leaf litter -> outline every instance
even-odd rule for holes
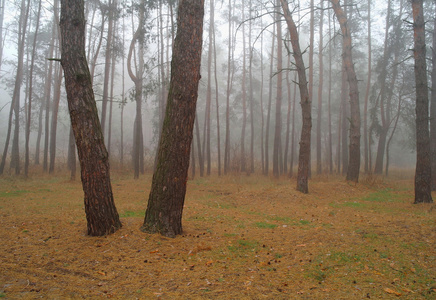
[[[0,296],[11,299],[58,298],[175,299],[356,299],[399,297],[403,299],[434,299],[436,295],[436,212],[433,204],[413,206],[413,181],[403,179],[354,184],[347,183],[342,178],[330,177],[315,178],[310,183],[310,195],[301,194],[295,190],[295,181],[287,179],[273,180],[258,176],[238,176],[198,178],[189,181],[183,216],[184,234],[173,239],[144,233],[138,229],[142,225],[151,175],[137,181],[119,174],[112,179],[115,200],[123,225],[119,231],[106,237],[86,237],[86,223],[80,182],[69,182],[65,178],[37,177],[28,180],[5,178],[0,179],[0,193],[9,195],[0,198],[0,259],[2,263],[0,277]]]

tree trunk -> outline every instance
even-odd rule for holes
[[[15,169],[15,174],[19,174],[20,170],[19,159],[19,123],[20,93],[23,77],[24,52],[26,37],[27,23],[30,5],[30,1],[26,4],[24,0],[22,0],[21,5],[19,29],[18,42],[18,63],[16,71],[16,75],[13,94],[9,116],[7,135],[4,150],[0,167],[0,174],[3,174],[4,168],[5,167],[11,132],[13,114],[15,115],[13,143],[11,157],[11,165],[13,165]]]
[[[198,92],[198,85],[200,78],[200,69],[202,42],[204,2],[195,0],[181,0],[178,9],[177,32],[174,45],[171,67],[171,78],[168,96],[166,113],[159,145],[157,168],[154,172],[150,194],[142,231],[152,233],[159,233],[166,236],[173,237],[182,233],[182,226],[181,221],[186,189],[186,183],[188,174],[190,150],[192,142],[193,130]]]
[[[268,98],[267,111],[267,116],[265,132],[265,175],[268,175],[269,171],[269,142],[270,128],[271,108],[272,98],[273,82],[273,78],[274,54],[276,35],[276,27],[275,25],[273,29],[272,42],[271,50],[270,67],[269,90]]]
[[[292,47],[299,80],[298,82],[300,93],[303,123],[301,132],[300,145],[299,160],[297,180],[297,190],[303,193],[309,193],[308,185],[310,156],[310,143],[312,122],[311,111],[311,100],[309,96],[309,92],[307,86],[307,82],[304,63],[299,43],[299,38],[296,25],[295,24],[290,13],[287,2],[285,0],[281,0],[281,4],[290,34]]]
[[[372,67],[371,68],[372,60],[371,35],[371,0],[368,0],[368,22],[367,26],[368,34],[368,68],[367,81],[364,106],[363,118],[364,126],[363,124],[364,146],[364,169],[365,173],[371,172],[369,165],[369,156],[368,141],[369,143],[368,134],[368,106],[370,90],[371,83]]]
[[[431,89],[430,126],[430,136],[431,158],[432,185],[431,186],[432,191],[436,191],[436,16],[435,16],[433,28],[432,55],[432,61],[431,82],[432,86]]]
[[[278,178],[280,174],[279,159],[280,161],[279,154],[280,154],[279,150],[281,142],[281,136],[282,120],[281,116],[282,102],[282,84],[283,78],[282,67],[283,69],[282,62],[283,57],[282,52],[282,32],[280,18],[281,16],[279,12],[276,12],[277,39],[277,76],[276,99],[275,124],[274,144],[273,153],[273,174],[275,178]],[[279,6],[279,0],[277,0],[277,6]]]
[[[243,55],[242,70],[242,81],[241,85],[242,93],[242,118],[241,141],[241,148],[240,161],[241,165],[240,168],[241,172],[246,172],[246,162],[245,145],[246,125],[247,121],[246,102],[246,44],[246,38],[245,21],[242,24],[242,51]],[[242,3],[242,20],[245,20],[245,1],[243,0]]]
[[[70,180],[73,181],[75,180],[76,174],[76,146],[74,138],[74,133],[72,127],[70,127],[69,141],[68,150],[68,166],[70,170]]]
[[[56,142],[57,130],[58,116],[59,106],[61,94],[62,72],[62,68],[59,67],[57,74],[58,75],[55,81],[55,87],[53,100],[52,115],[50,133],[50,151],[49,172],[50,174],[54,172],[56,152]]]
[[[217,127],[217,145],[218,167],[218,176],[221,176],[221,150],[220,131],[219,110],[219,92],[218,88],[217,61],[216,41],[215,36],[216,38],[215,29],[215,24],[212,28],[213,41],[214,63],[214,68],[215,90],[216,107]],[[214,24],[214,15],[215,14],[211,13],[211,23]],[[213,10],[215,9],[213,4],[213,6],[211,6]]]
[[[114,19],[114,12],[116,5],[116,0],[109,0],[108,3],[109,10],[108,17],[108,29],[106,42],[105,63],[104,72],[103,89],[101,119],[101,125],[103,133],[103,137],[105,135],[107,108],[109,89],[109,82],[111,66],[112,50],[113,45],[112,44],[113,31]]]
[[[337,18],[340,25],[343,36],[343,59],[348,78],[350,101],[350,134],[349,157],[349,162],[346,179],[350,181],[358,182],[360,167],[360,111],[359,106],[358,83],[354,68],[351,51],[352,49],[351,35],[347,19],[342,9],[339,4],[339,0],[331,0]]]
[[[318,96],[318,100],[317,123],[317,129],[316,127],[317,137],[316,153],[317,161],[317,174],[322,174],[322,154],[321,156],[322,148],[321,124],[322,122],[322,102],[323,94],[322,96],[323,84],[323,71],[324,73],[323,66],[323,5],[324,1],[321,1],[321,5],[319,27],[319,54],[318,52],[319,60],[319,77]]]
[[[65,84],[72,127],[74,132],[81,169],[81,176],[84,193],[84,199],[87,222],[87,233],[92,236],[101,236],[115,232],[122,227],[114,202],[110,180],[109,164],[107,151],[105,146],[92,86],[91,78],[86,59],[84,34],[85,30],[84,1],[72,0],[61,0],[61,14],[60,25],[62,40],[62,56],[61,61],[65,75]]]
[[[40,0],[38,4],[38,8],[36,16],[36,20],[34,36],[32,48],[30,68],[29,75],[29,93],[27,115],[26,129],[25,146],[25,159],[24,172],[26,177],[28,177],[30,156],[29,150],[30,130],[32,110],[33,76],[34,65],[36,52],[36,43],[39,30],[40,18],[41,9],[42,5],[42,0]],[[1,31],[0,36],[1,38]],[[0,46],[1,48],[1,41]],[[1,56],[0,59],[1,62]]]
[[[431,177],[430,144],[428,122],[429,124],[428,95],[428,91],[426,63],[425,26],[423,10],[423,0],[411,0],[412,4],[414,37],[414,50],[413,48],[415,63],[414,68],[415,74],[416,96],[416,145],[417,155],[415,175],[415,198],[414,203],[432,203],[431,188]]]

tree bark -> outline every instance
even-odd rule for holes
[[[431,81],[432,85],[431,89],[431,93],[430,122],[430,136],[431,158],[432,185],[431,186],[432,191],[436,191],[436,16],[435,16],[433,28],[432,55],[432,62]]]
[[[426,61],[425,28],[423,9],[423,0],[411,0],[413,15],[414,43],[414,48],[413,50],[415,62],[414,66],[416,91],[416,148],[417,154],[415,176],[415,198],[414,203],[432,203],[431,188],[431,170],[430,149],[429,128],[428,92]]]
[[[190,148],[192,143],[193,131],[200,76],[204,7],[204,0],[181,0],[178,9],[177,31],[173,51],[170,86],[168,95],[166,112],[159,144],[158,161],[153,177],[151,189],[143,226],[140,229],[145,232],[158,233],[170,237],[174,237],[182,233],[182,214],[185,196],[189,164]]]
[[[364,169],[365,173],[371,173],[371,170],[369,166],[369,150],[368,143],[369,145],[368,132],[368,107],[369,97],[371,84],[372,66],[371,68],[372,60],[371,35],[371,0],[368,0],[368,22],[367,26],[368,34],[368,69],[366,90],[364,104],[363,120],[364,126],[363,124],[364,146]]]
[[[360,111],[359,104],[358,83],[354,68],[352,57],[352,46],[351,35],[347,19],[342,9],[339,4],[339,0],[331,0],[335,14],[340,25],[343,37],[343,59],[348,78],[350,102],[350,110],[351,114],[350,119],[350,133],[349,156],[349,161],[346,179],[350,181],[358,182],[360,169]]]
[[[109,164],[107,151],[104,142],[103,135],[98,117],[98,113],[92,88],[91,78],[86,59],[85,46],[85,33],[84,0],[61,0],[61,14],[60,25],[62,40],[62,53],[61,62],[65,75],[65,84],[71,121],[75,137],[81,169],[81,176],[84,193],[84,199],[87,222],[87,233],[92,236],[101,236],[115,232],[122,227],[114,202],[110,180]]]
[[[297,190],[303,193],[308,193],[309,191],[308,187],[310,156],[311,130],[312,126],[311,107],[311,100],[309,96],[309,92],[307,86],[307,82],[304,63],[299,43],[299,38],[296,25],[295,24],[290,13],[286,0],[280,0],[281,4],[291,37],[291,43],[299,80],[298,82],[300,93],[302,113],[302,118],[303,122],[302,127],[300,142],[299,163],[298,167],[297,184]]]

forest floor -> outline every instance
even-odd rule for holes
[[[70,182],[67,175],[58,177],[34,175],[31,179],[0,177],[0,298],[13,299],[66,299],[89,298],[142,299],[349,299],[436,299],[436,204],[413,205],[413,179],[403,175],[388,179],[362,176],[360,184],[347,183],[342,177],[319,176],[311,180],[308,195],[297,192],[295,180],[285,178],[278,180],[257,176],[234,176],[198,178],[189,181],[183,217],[184,234],[173,239],[143,233],[139,229],[142,224],[151,181],[151,174],[134,181],[130,175],[116,174],[111,175],[115,201],[123,224],[122,229],[106,237],[87,237],[81,182]]]

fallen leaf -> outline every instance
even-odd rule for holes
[[[390,294],[393,294],[397,296],[401,296],[402,294],[396,291],[389,288],[385,288],[384,291]]]
[[[97,273],[103,276],[106,276],[106,273],[99,271],[97,271]]]
[[[156,250],[148,252],[151,254],[159,252],[159,249],[156,249]]]

